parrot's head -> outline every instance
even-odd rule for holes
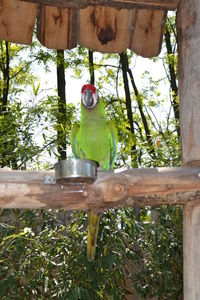
[[[81,90],[81,101],[84,107],[89,110],[95,108],[98,102],[98,95],[95,86],[91,84],[84,84]]]

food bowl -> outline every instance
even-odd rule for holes
[[[89,184],[93,183],[96,179],[97,175],[97,164],[96,162],[91,160],[75,159],[72,159],[68,160],[63,160],[58,162],[54,165],[55,171],[55,176],[56,182],[62,184],[62,185],[67,184]]]

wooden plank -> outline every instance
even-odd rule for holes
[[[30,3],[25,3],[18,0],[1,0],[0,3],[0,38],[7,41],[25,44],[31,44],[33,32],[34,25],[38,10],[38,4]]]
[[[132,49],[135,53],[144,57],[152,57],[156,56],[160,53],[162,42],[164,28],[166,16],[166,12],[159,10],[136,10],[134,21],[134,24],[132,25],[133,31],[129,48]]]
[[[77,46],[77,38],[76,31],[78,26],[77,25],[76,10],[67,8],[62,9],[60,8],[46,6],[41,8],[39,18],[38,16],[37,32],[37,36],[42,45],[46,46],[47,48],[56,49],[70,49]]]
[[[68,210],[76,209],[87,210],[91,208],[96,208],[103,209],[120,207],[143,206],[166,204],[184,204],[192,201],[199,200],[200,194],[200,168],[186,168],[133,169],[119,173],[115,173],[102,171],[98,172],[98,180],[94,183],[88,186],[76,185],[45,184],[45,179],[47,175],[53,177],[53,171],[34,172],[22,171],[7,171],[3,169],[0,172],[0,208],[64,208]]]
[[[75,47],[78,39],[79,44],[83,46],[97,51],[109,53],[119,53],[128,48],[132,49],[138,54],[145,57],[152,57],[158,55],[160,51],[162,42],[162,38],[165,20],[165,11],[149,10],[118,10],[114,8],[99,6],[89,6],[88,8],[79,10],[78,17],[75,9],[63,9],[47,6],[41,9],[38,25],[38,38],[41,43],[48,48],[61,49],[69,49]]]
[[[67,0],[69,1],[63,0],[21,0],[27,2],[32,2],[43,5],[56,6],[62,8],[76,8],[81,9],[85,8],[89,6],[97,6],[101,5],[105,7],[107,6],[114,7],[118,9],[132,9],[136,8],[149,9],[157,9],[170,10],[174,10],[178,7],[179,0],[78,0]]]
[[[200,61],[200,0],[183,0],[179,8],[177,16],[178,44],[179,66],[178,65],[179,75],[178,73],[179,83],[180,109],[181,139],[182,143],[182,160],[184,165],[200,165],[200,102],[199,98],[200,92],[200,67],[198,62]]]
[[[184,237],[183,241],[184,249],[183,251],[184,255],[184,300],[199,300],[200,298],[200,255],[199,251],[200,247],[200,201],[196,202],[192,201],[191,203],[187,203],[184,207],[183,229]]]
[[[114,8],[103,7],[99,6],[93,7],[91,6],[87,8],[79,10],[79,38],[78,40],[80,45],[102,52],[113,53],[119,53],[128,48],[130,40],[130,31],[132,20],[134,14],[134,10],[118,10]]]

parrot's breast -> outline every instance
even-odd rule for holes
[[[83,122],[82,123],[80,127],[79,138],[80,158],[85,159],[93,160],[99,163],[100,167],[104,169],[108,169],[109,168],[110,158],[110,132],[107,123],[106,119],[99,119],[99,121],[97,117],[97,119]]]

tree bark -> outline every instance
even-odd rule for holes
[[[66,104],[65,83],[65,78],[64,57],[64,50],[57,50],[57,77],[58,97],[58,106],[57,127],[57,143],[59,158],[59,160],[65,160],[66,158],[66,125],[67,121],[66,112]]]

